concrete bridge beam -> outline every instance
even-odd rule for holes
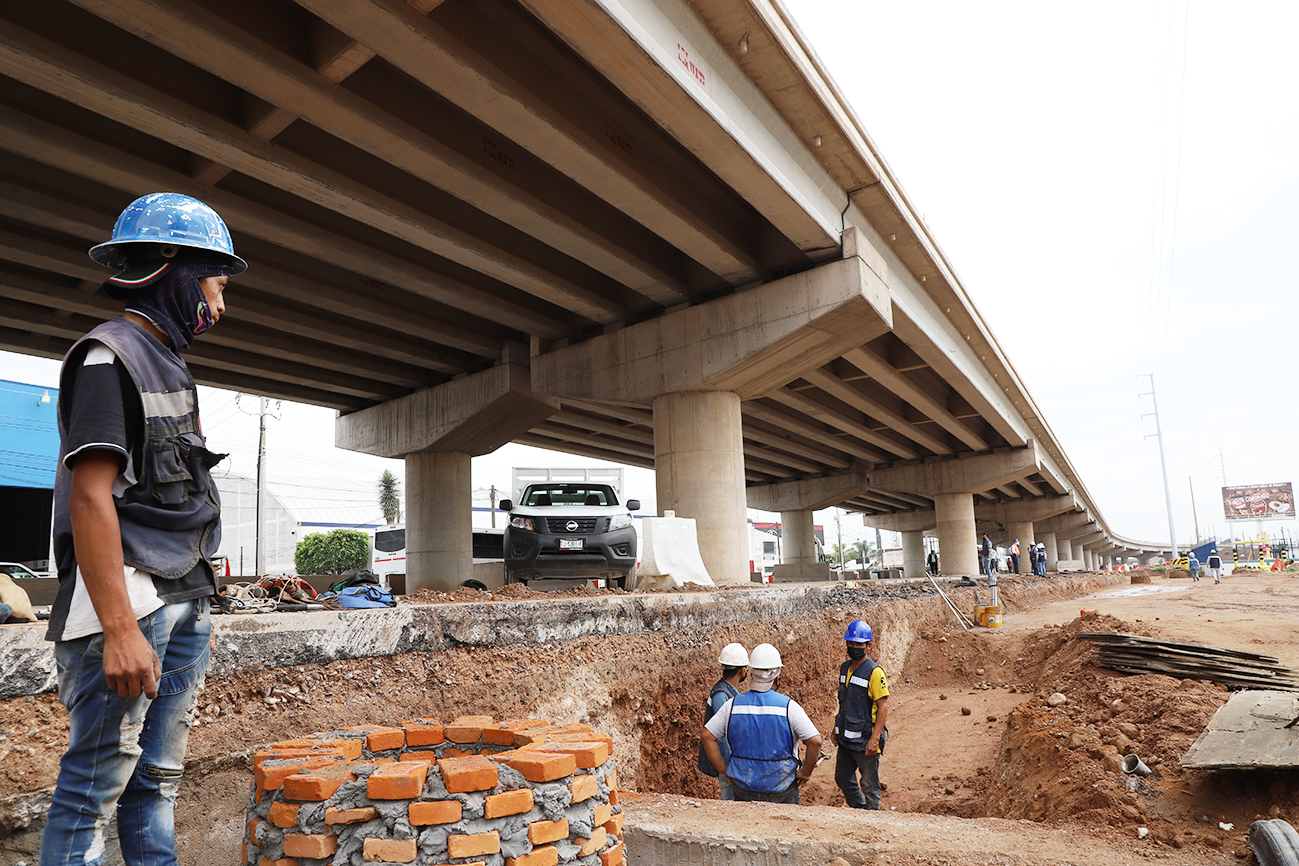
[[[747,507],[773,512],[814,511],[836,506],[868,491],[865,478],[859,472],[850,472],[846,474],[799,479],[771,484],[753,485],[746,489]]]

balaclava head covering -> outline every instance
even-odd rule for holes
[[[201,285],[203,279],[230,274],[230,268],[223,263],[191,262],[158,262],[157,270],[139,279],[139,286],[128,295],[126,309],[146,317],[169,337],[173,350],[178,352],[190,348],[194,336],[201,334],[211,327],[215,320]],[[124,277],[131,273],[139,273],[140,269],[135,268],[105,282],[104,289],[111,296],[122,296]]]

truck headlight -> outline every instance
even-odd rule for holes
[[[630,527],[632,524],[632,519],[630,515],[616,515],[610,518],[609,528],[611,531]]]
[[[533,531],[534,527],[530,518],[521,516],[515,516],[510,518],[510,525],[515,528]]]

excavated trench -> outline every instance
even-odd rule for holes
[[[716,783],[695,770],[703,697],[719,672],[715,656],[726,642],[773,643],[786,660],[779,688],[799,700],[822,731],[831,728],[844,626],[854,618],[866,619],[876,631],[875,657],[886,670],[893,690],[889,748],[882,766],[885,808],[901,813],[1079,822],[1098,833],[1151,824],[1153,839],[1176,849],[1202,843],[1213,849],[1213,834],[1162,823],[1156,783],[1190,792],[1172,809],[1195,809],[1198,792],[1180,773],[1176,760],[1222,700],[1221,687],[1154,676],[1125,678],[1094,666],[1072,634],[1082,622],[1012,637],[997,629],[962,630],[937,595],[918,586],[871,583],[742,588],[717,592],[564,594],[538,598],[464,591],[391,610],[220,619],[214,663],[200,703],[177,813],[181,861],[202,866],[238,863],[253,752],[274,741],[353,725],[479,713],[500,719],[526,717],[585,723],[612,736],[621,787],[645,794],[641,829],[635,795],[627,799],[627,862],[696,862],[702,851],[719,862],[809,862],[827,852],[824,845],[753,856],[771,846],[722,844],[648,829],[664,811],[691,809],[716,796]],[[66,737],[66,717],[52,694],[44,692],[0,700],[0,725],[8,753],[32,758],[30,769],[6,774],[0,809],[0,862],[33,861],[46,799]],[[1006,615],[1128,581],[1124,574],[1002,582]],[[802,792],[805,806],[844,806],[827,763]],[[1115,764],[1128,751],[1137,751],[1156,772],[1144,791],[1128,783]],[[715,824],[722,835],[749,820],[724,810],[747,807],[706,804],[723,812]],[[877,856],[865,840],[839,850],[853,866]],[[26,681],[39,691],[41,663],[28,643]],[[1102,617],[1086,629],[1134,630],[1133,625]],[[970,590],[948,591],[959,610],[973,609]],[[1063,708],[1049,709],[1044,698],[1059,690],[1071,696]],[[1267,790],[1239,789],[1238,797],[1278,797],[1276,784]],[[13,670],[12,643],[0,646],[0,663]],[[1280,800],[1289,804],[1297,792],[1282,780]]]

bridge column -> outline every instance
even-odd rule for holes
[[[938,494],[934,497],[938,539],[944,574],[975,576],[979,574],[973,494],[968,493]]]
[[[674,510],[678,516],[695,519],[701,557],[710,576],[718,585],[736,585],[749,583],[746,499],[740,397],[729,391],[680,391],[661,395],[653,399],[655,461],[659,511]]]
[[[1056,543],[1058,560],[1070,561],[1074,559],[1071,540],[1069,538],[1063,537],[1057,534]]]
[[[801,567],[814,565],[817,560],[815,549],[814,524],[814,514],[812,510],[781,511],[781,560],[783,564]]]
[[[925,574],[924,531],[908,531],[902,533],[903,571],[904,576],[908,578],[922,578]]]
[[[1040,534],[1039,540],[1045,545],[1045,554],[1046,560],[1045,565],[1048,572],[1056,571],[1059,558],[1057,540],[1054,532],[1044,532]]]
[[[532,393],[527,346],[507,340],[502,347],[502,364],[336,419],[336,443],[339,447],[385,457],[406,459],[407,592],[423,589],[453,590],[472,577],[471,457],[490,453],[544,421],[559,408],[557,400]]]
[[[1019,540],[1021,553],[1019,559],[1019,573],[1028,573],[1032,570],[1029,563],[1028,548],[1035,543],[1034,524],[1030,521],[1007,523],[1007,529],[1010,541]]]
[[[1096,571],[1096,558],[1094,552],[1089,548],[1084,547],[1082,550],[1084,566],[1089,571]]]
[[[425,586],[456,587],[473,577],[472,544],[466,545],[465,540],[472,540],[472,505],[471,456],[465,453],[425,451],[405,456],[407,574]],[[408,579],[408,592],[413,590]]]

